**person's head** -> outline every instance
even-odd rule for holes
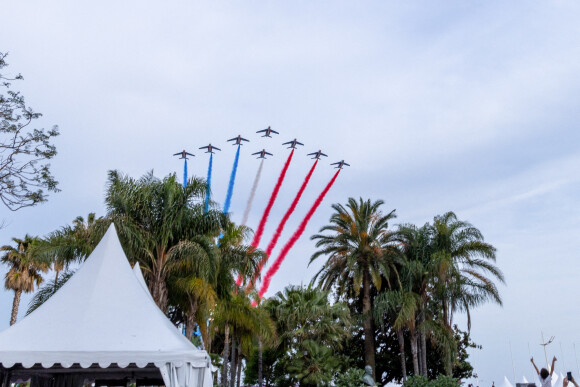
[[[372,367],[370,365],[366,365],[365,368],[365,373],[369,375],[372,375]]]
[[[541,379],[546,379],[549,375],[549,371],[545,368],[542,368],[540,371],[540,376],[543,378]]]

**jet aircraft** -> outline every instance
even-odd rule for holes
[[[228,142],[232,141],[236,141],[235,142],[234,144],[231,145],[243,145],[242,141],[250,142],[246,139],[241,137],[241,135],[238,135],[238,136],[231,139],[227,140]]]
[[[265,133],[262,137],[270,137],[271,139],[271,135],[272,133],[276,134],[280,134],[278,132],[273,130],[269,125],[268,128],[261,130],[260,130],[255,133]]]
[[[204,153],[216,153],[212,151],[215,150],[221,151],[222,150],[214,146],[210,143],[208,146],[204,146],[199,148],[200,149],[206,149],[208,150]]]
[[[291,148],[296,149],[296,146],[299,145],[303,146],[304,144],[301,143],[296,140],[298,139],[294,139],[294,140],[281,144],[284,145],[291,145],[287,148],[289,149]]]
[[[265,155],[269,155],[272,156],[272,154],[268,152],[264,149],[258,152],[253,153],[252,155],[260,155],[257,157],[258,159],[261,158],[266,159]]]
[[[312,155],[315,156],[311,159],[316,159],[320,160],[321,155],[322,156],[327,157],[327,155],[323,153],[322,152],[320,149],[319,151],[308,154],[307,154],[308,156]]]
[[[188,159],[187,155],[192,156],[196,156],[194,155],[183,150],[184,151],[179,152],[173,155],[176,156],[180,155],[182,156],[178,159]]]
[[[332,163],[331,165],[337,165],[337,167],[335,168],[342,169],[343,169],[344,166],[351,166],[348,164],[343,160],[339,161],[341,162]]]

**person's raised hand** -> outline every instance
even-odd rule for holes
[[[554,363],[556,360],[557,362],[557,359],[555,355],[553,358]]]
[[[530,360],[533,364],[534,361],[532,356]]]
[[[566,377],[564,377],[563,380],[563,387],[567,387],[567,386],[569,382],[568,378]]]

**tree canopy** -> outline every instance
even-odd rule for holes
[[[21,74],[10,76],[3,71],[8,65],[6,61],[7,53],[0,52],[0,199],[7,208],[13,211],[38,204],[47,200],[47,194],[44,190],[58,192],[57,183],[50,170],[50,165],[46,161],[52,159],[57,153],[56,148],[52,142],[59,134],[58,127],[54,126],[48,130],[40,129],[32,127],[33,122],[43,116],[26,105],[23,95],[19,92],[12,89],[12,82],[24,80]]]

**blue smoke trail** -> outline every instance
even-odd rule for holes
[[[238,164],[239,157],[240,151],[240,145],[238,145],[237,151],[235,157],[234,162],[231,173],[227,192],[226,198],[223,211],[224,213],[228,213],[231,202],[232,194],[233,196],[233,191]]]
[[[211,186],[212,165],[213,157],[213,152],[210,156],[206,185],[206,195],[205,200],[204,213],[207,213],[209,209],[209,205]]]
[[[184,170],[183,181],[183,185],[184,189],[186,188],[187,184],[187,178],[188,174],[187,169],[187,159],[184,159]]]

